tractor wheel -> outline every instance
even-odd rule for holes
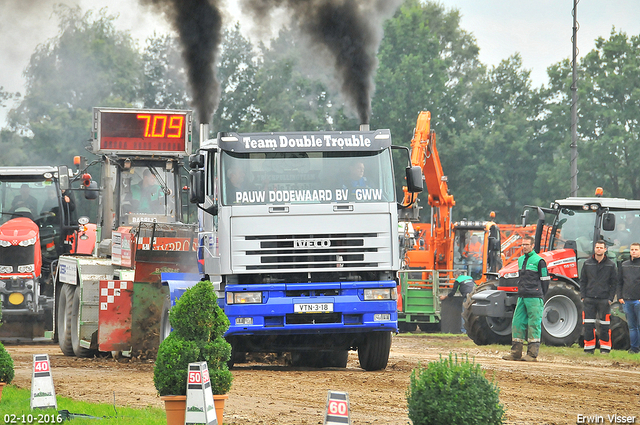
[[[70,315],[71,319],[70,334],[71,332],[71,342],[74,353],[76,357],[93,357],[96,351],[85,348],[80,345],[79,324],[80,296],[81,291],[79,287],[74,292],[72,306]]]
[[[74,356],[73,346],[71,340],[71,326],[72,316],[71,311],[76,287],[73,285],[63,284],[59,296],[57,306],[57,336],[59,345],[61,350],[65,356]]]
[[[570,346],[577,342],[582,333],[582,304],[578,290],[566,282],[560,281],[551,281],[546,297],[543,314],[542,325],[542,342],[547,345],[556,346]]]
[[[381,370],[386,368],[388,361],[391,344],[391,332],[372,332],[365,336],[366,338],[365,342],[358,347],[358,354],[360,365],[364,370],[369,371]]]
[[[628,350],[630,347],[630,338],[628,326],[625,315],[618,312],[622,312],[622,305],[616,302],[611,305],[611,317],[610,324],[612,343],[612,349],[621,350]]]
[[[473,292],[468,296],[464,303],[463,315],[465,328],[468,336],[478,345],[501,344],[506,345],[511,344],[511,317],[495,317],[479,316],[472,313],[472,296],[477,293],[486,290],[494,290],[496,286],[492,283],[486,283],[475,288]]]
[[[161,313],[160,325],[159,336],[159,342],[161,343],[170,334],[172,329],[169,319],[169,311],[171,308],[171,301],[167,298],[164,302]]]

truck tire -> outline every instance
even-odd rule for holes
[[[61,350],[65,356],[74,356],[73,346],[71,340],[71,322],[72,318],[71,309],[73,304],[73,300],[76,287],[68,284],[63,284],[59,296],[57,306],[57,336],[59,345]]]
[[[630,347],[630,338],[628,326],[625,314],[615,314],[617,310],[622,311],[622,305],[616,302],[611,305],[611,317],[610,324],[612,344],[612,349],[619,350],[628,350]]]
[[[70,329],[73,352],[76,357],[93,357],[96,351],[85,348],[80,345],[79,324],[80,295],[80,288],[76,288],[74,292],[72,306],[70,315],[71,319],[71,324]]]
[[[366,338],[365,342],[358,347],[358,356],[361,368],[367,371],[371,371],[382,370],[386,368],[388,361],[391,344],[391,332],[372,332],[365,336]]]
[[[475,288],[473,292],[468,296],[463,305],[463,311],[464,325],[468,336],[478,345],[483,345],[498,344],[507,345],[511,344],[511,317],[492,317],[480,316],[473,314],[471,306],[473,302],[472,297],[475,294],[482,291],[495,289],[494,283],[486,283]]]
[[[542,323],[542,332],[541,339],[544,344],[552,346],[570,346],[577,342],[582,333],[582,312],[583,308],[579,292],[574,286],[562,281],[551,281],[545,300]]]

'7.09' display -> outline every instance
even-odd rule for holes
[[[100,151],[121,150],[129,150],[133,152],[155,151],[176,152],[185,152],[190,137],[191,115],[190,111],[129,110],[109,110],[101,107],[94,116],[94,124],[95,136]]]

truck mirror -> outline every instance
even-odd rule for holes
[[[193,154],[189,156],[189,167],[192,169],[199,169],[204,167],[204,155],[202,154]]]
[[[204,203],[205,198],[204,181],[204,170],[190,170],[190,193],[189,198],[191,203],[195,203],[200,204]]]
[[[521,216],[522,222],[522,226],[524,227],[526,226],[526,222],[529,211],[525,209],[522,214]]]
[[[61,190],[67,190],[71,187],[70,186],[68,171],[68,167],[66,166],[58,166],[58,177],[59,185]]]
[[[85,186],[84,193],[84,195],[85,199],[90,200],[94,200],[98,198],[99,194],[99,190],[98,185],[96,181],[91,181],[88,186]]]
[[[418,193],[422,192],[423,188],[423,182],[421,168],[417,166],[411,166],[406,168],[406,176],[407,188],[408,192],[413,193]]]
[[[605,213],[604,215],[603,213],[602,224],[602,229],[605,231],[611,231],[615,230],[616,225],[615,224],[615,215],[612,213]]]

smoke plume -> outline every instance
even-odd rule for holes
[[[356,109],[361,123],[368,124],[371,111],[371,100],[374,90],[373,77],[378,63],[376,54],[383,35],[382,24],[399,6],[402,0],[242,0],[243,9],[252,15],[257,22],[266,21],[273,10],[277,8],[284,8],[291,12],[293,21],[309,38],[313,44],[329,52],[341,84],[342,92]]]
[[[140,0],[144,3],[159,7],[167,17],[173,27],[177,31],[182,48],[182,55],[186,65],[189,84],[192,92],[194,107],[201,123],[209,123],[218,105],[220,94],[220,86],[215,74],[215,62],[219,52],[222,35],[222,17],[219,5],[219,0]]]

